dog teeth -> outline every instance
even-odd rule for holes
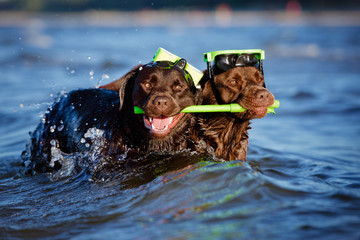
[[[162,131],[166,131],[168,129],[168,125],[163,129],[158,129],[153,125],[152,124],[152,129],[153,129],[160,132]]]
[[[164,121],[168,122],[167,123],[161,124],[162,120],[160,118],[155,120],[160,121],[160,126],[158,121],[154,126],[154,118],[152,117],[145,117],[144,115],[144,119],[145,127],[153,131],[162,132],[168,131],[170,125],[175,121],[176,117],[164,117]],[[159,125],[157,126],[155,125]]]

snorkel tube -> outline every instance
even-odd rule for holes
[[[230,103],[232,104],[214,105],[193,105],[185,108],[180,112],[185,113],[201,113],[220,112],[239,113],[247,111],[248,110],[244,108],[240,105],[236,103]],[[280,103],[278,100],[275,100],[273,105],[267,108],[267,113],[273,113],[275,116],[275,111],[274,109],[279,107]],[[144,114],[144,111],[140,108],[135,106],[134,109],[134,113],[137,114]]]

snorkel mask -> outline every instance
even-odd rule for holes
[[[231,50],[215,51],[204,53],[204,60],[207,64],[207,67],[209,78],[212,79],[216,73],[216,75],[227,71],[232,68],[236,67],[251,66],[256,68],[260,71],[262,75],[264,75],[262,62],[265,58],[265,52],[260,49],[249,49],[247,50]],[[214,62],[213,66],[210,65]]]
[[[191,65],[184,59],[177,56],[160,47],[159,47],[151,63],[150,63],[146,66],[156,66],[167,69],[175,69],[182,73],[191,89],[195,92],[197,86],[203,75],[203,73],[202,72]]]

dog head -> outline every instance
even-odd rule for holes
[[[156,137],[166,137],[172,130],[177,128],[182,125],[184,113],[179,112],[184,109],[184,108],[195,104],[195,96],[189,84],[182,73],[176,69],[167,69],[157,66],[150,65],[139,68],[133,91],[133,105],[141,108],[145,113],[143,117],[144,122],[144,126],[150,130],[150,133]]]
[[[136,67],[117,81],[101,87],[113,90],[119,90],[120,104],[120,111],[126,108],[133,114],[133,107],[138,106],[144,111],[145,115],[139,115],[144,126],[153,138],[163,139],[169,136],[183,132],[187,129],[190,114],[180,113],[184,108],[195,104],[195,88],[189,78],[184,72],[186,61],[182,59],[175,64],[161,62],[153,62],[149,64]]]
[[[202,80],[203,98],[203,104],[222,104],[237,103],[248,110],[246,112],[233,114],[244,119],[250,119],[261,118],[265,116],[267,112],[267,107],[270,107],[274,102],[275,98],[265,87],[264,78],[260,71],[254,67],[235,67],[214,76],[214,80],[213,85],[210,80],[203,82]]]

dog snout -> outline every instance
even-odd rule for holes
[[[255,104],[259,106],[271,106],[274,102],[275,99],[272,93],[265,89],[259,89],[261,90],[257,90],[254,95],[255,99]]]
[[[170,102],[169,98],[164,96],[157,96],[159,97],[155,97],[153,101],[154,106],[160,110],[163,111],[167,110],[169,108]]]

